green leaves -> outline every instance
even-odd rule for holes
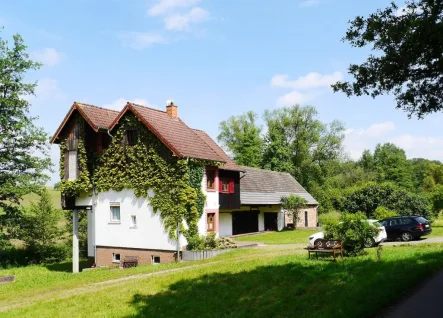
[[[443,12],[443,1],[416,0],[407,2],[405,8],[399,13],[398,6],[392,3],[390,7],[376,12],[366,17],[358,17],[352,20],[343,40],[349,42],[351,46],[359,48],[370,46],[377,53],[368,57],[366,61],[361,64],[351,64],[348,71],[354,78],[354,82],[338,82],[332,86],[335,92],[339,91],[344,92],[347,96],[356,95],[368,95],[373,97],[390,93],[396,95],[397,107],[407,112],[409,117],[415,115],[420,118],[429,113],[440,111],[443,107],[443,65],[441,61],[441,53],[443,49],[443,24],[442,20]]]
[[[48,135],[33,123],[36,118],[29,116],[29,95],[33,95],[37,83],[28,83],[23,80],[30,70],[38,69],[41,65],[29,59],[23,39],[18,35],[14,35],[12,48],[4,38],[0,37],[0,209],[8,212],[0,217],[0,233],[4,232],[3,226],[9,222],[6,218],[13,218],[18,210],[14,205],[19,204],[23,196],[32,192],[37,193],[48,179],[44,170],[50,169],[52,164],[48,155]]]
[[[300,217],[299,212],[299,210],[305,207],[307,203],[307,201],[303,198],[299,196],[292,194],[288,196],[281,197],[281,206],[292,219],[293,221],[294,227],[296,227]]]

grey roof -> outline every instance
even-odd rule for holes
[[[318,205],[318,203],[289,173],[266,170],[248,167],[242,167],[245,171],[240,180],[240,194],[241,204],[279,204],[282,196],[287,196],[291,194],[298,195],[305,199],[308,204]]]

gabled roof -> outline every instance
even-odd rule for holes
[[[243,167],[241,167],[235,164],[231,158],[223,151],[207,133],[201,130],[195,129],[193,129],[196,134],[227,163],[219,167],[219,169],[244,172],[242,171],[244,171]]]
[[[296,181],[296,179],[288,173],[284,172],[279,172],[248,167],[242,167],[245,173],[240,180],[240,192],[241,204],[279,204],[282,196],[287,196],[291,194],[297,195],[305,199],[309,204],[316,205],[319,203]]]
[[[224,163],[226,161],[210,147],[198,136],[194,130],[189,127],[179,118],[175,119],[171,118],[165,111],[147,107],[128,102],[124,108],[111,124],[109,128],[111,130],[117,125],[119,120],[123,117],[126,112],[130,111],[136,115],[139,119],[153,133],[176,155],[180,158],[186,157],[200,159],[215,161]]]
[[[72,106],[54,135],[49,142],[55,143],[60,133],[66,124],[73,113],[76,109],[80,114],[88,123],[91,127],[96,132],[100,129],[108,129],[113,120],[118,116],[119,112],[114,110],[107,109],[83,103],[78,102],[74,102]]]

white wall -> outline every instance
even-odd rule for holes
[[[232,214],[230,213],[219,213],[219,235],[222,237],[227,236],[231,236],[232,234]]]
[[[160,212],[154,213],[147,198],[137,198],[132,189],[125,189],[120,192],[112,191],[102,192],[97,195],[97,203],[94,210],[95,216],[95,231],[96,245],[101,246],[121,247],[151,249],[170,250],[176,250],[177,245],[175,240],[171,240],[165,230],[160,216]],[[120,223],[112,223],[110,217],[110,202],[115,203],[120,203]],[[131,215],[135,215],[137,219],[137,228],[131,228]],[[187,244],[185,238],[181,236],[180,241],[180,246],[183,247]],[[199,221],[199,229],[205,221],[205,214]],[[152,191],[149,191],[149,196],[153,195]]]

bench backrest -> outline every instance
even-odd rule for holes
[[[137,256],[125,256],[124,258],[124,262],[129,262],[138,261],[139,257]]]
[[[314,246],[319,249],[330,249],[335,246],[340,246],[342,245],[342,241],[340,240],[331,240],[321,239],[317,241]]]

